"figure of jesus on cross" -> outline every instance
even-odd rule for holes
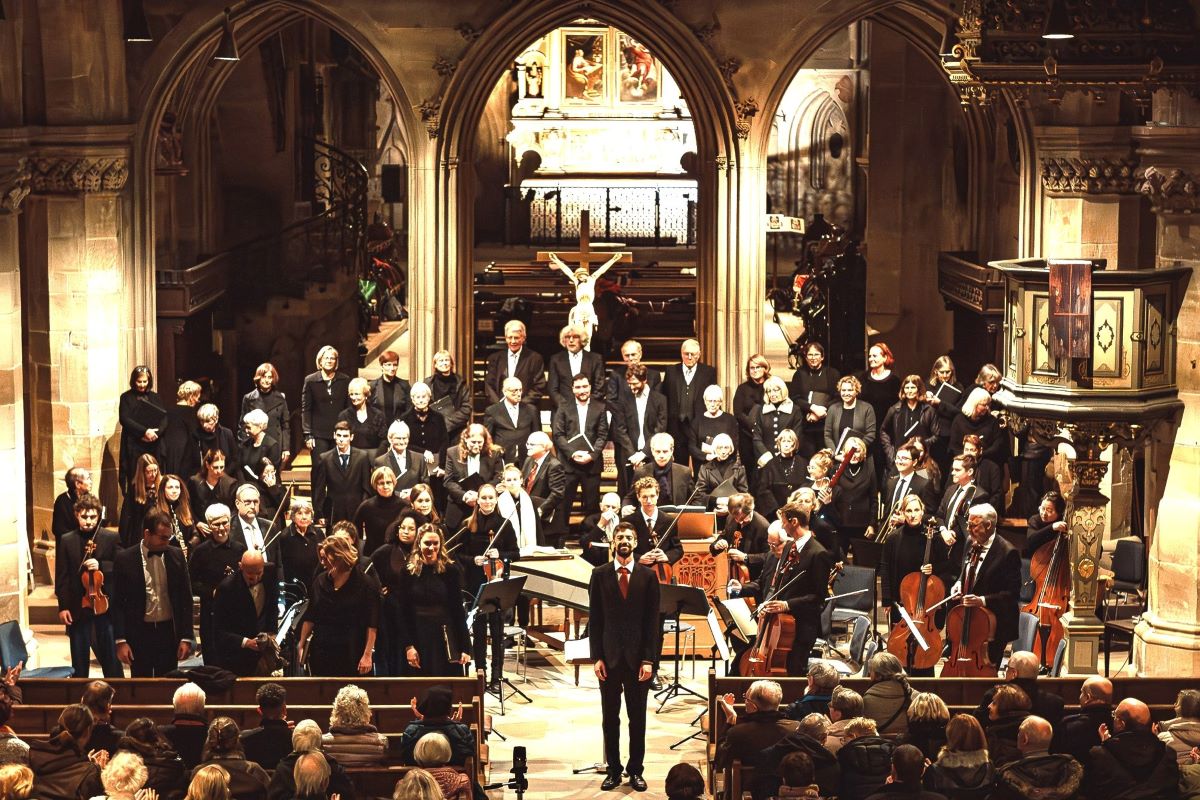
[[[596,284],[599,278],[616,263],[632,263],[632,254],[627,252],[616,252],[609,255],[608,260],[593,273],[589,269],[593,257],[603,255],[590,249],[590,212],[584,209],[580,214],[580,246],[577,252],[560,254],[552,251],[538,251],[537,261],[551,261],[551,268],[561,270],[575,286],[576,304],[568,314],[568,324],[580,327],[586,334],[585,347],[590,350],[590,338],[599,324],[593,303],[596,295]],[[574,270],[565,262],[564,258],[577,262],[578,266]]]

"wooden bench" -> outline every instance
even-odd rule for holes
[[[410,771],[416,768],[411,766],[390,766],[373,768],[348,768],[346,771],[358,792],[360,798],[380,798],[384,800],[391,800],[396,783]],[[474,762],[469,760],[464,766],[453,768],[459,772],[465,774],[470,778],[476,774]]]

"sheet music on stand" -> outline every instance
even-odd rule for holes
[[[730,649],[724,633],[721,628],[721,623],[714,610],[710,608],[706,618],[707,624],[715,646],[722,661],[728,662],[732,657]]]
[[[718,599],[720,604],[729,614],[736,635],[747,643],[758,634],[758,625],[753,613],[747,604],[745,598],[733,598],[731,599]]]
[[[592,658],[590,652],[590,645],[589,638],[585,637],[580,639],[567,639],[564,643],[564,653],[565,661],[569,664],[573,664],[592,663]]]

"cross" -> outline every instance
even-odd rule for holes
[[[589,274],[593,258],[601,257],[606,261],[617,255],[621,256],[616,263],[631,263],[633,259],[631,253],[622,253],[594,251],[590,248],[590,212],[584,209],[580,213],[580,243],[578,252],[568,253],[560,253],[553,251],[538,251],[536,261],[549,261],[554,254],[561,259],[577,262],[577,268],[588,270]]]

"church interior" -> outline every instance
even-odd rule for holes
[[[1200,675],[1200,284],[1191,273],[1200,260],[1200,6],[1192,0],[702,0],[476,0],[464,3],[335,0],[0,0],[0,445],[0,621],[46,627],[54,553],[50,516],[68,468],[89,468],[106,509],[120,509],[118,400],[135,365],[149,365],[162,398],[194,380],[231,428],[258,364],[274,363],[286,395],[295,399],[322,346],[338,348],[342,371],[376,378],[384,349],[401,353],[400,377],[416,382],[432,372],[435,352],[448,351],[483,412],[485,361],[504,348],[504,323],[525,321],[529,347],[550,358],[577,302],[571,279],[547,260],[549,252],[594,271],[614,253],[625,253],[598,285],[591,350],[620,366],[622,341],[637,339],[652,370],[678,362],[680,343],[694,336],[730,404],[752,354],[766,353],[776,375],[790,377],[804,341],[820,340],[842,374],[864,370],[869,345],[886,341],[900,374],[928,375],[936,358],[949,354],[964,385],[987,363],[1002,373],[992,408],[1017,441],[1040,444],[1067,499],[1071,576],[1063,675],[1097,674],[1108,629],[1099,616],[1118,543],[1135,542],[1138,554],[1127,633],[1131,673],[1144,679]],[[291,474],[305,481],[310,457],[293,423]],[[1084,289],[1050,280],[1061,264],[1085,265]],[[1086,307],[1068,322],[1061,291]],[[1007,459],[1014,486],[1022,453]]]

